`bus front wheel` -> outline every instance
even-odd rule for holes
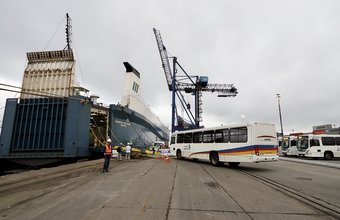
[[[181,150],[177,150],[176,154],[177,158],[177,159],[182,160],[183,159],[182,155]]]
[[[325,152],[324,157],[325,160],[331,160],[333,156],[331,152]]]
[[[219,166],[223,164],[222,162],[219,162],[219,157],[217,152],[212,152],[214,153],[211,153],[210,159],[213,166]]]

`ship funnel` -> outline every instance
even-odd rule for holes
[[[140,95],[141,97],[140,80],[140,74],[132,65],[127,62],[123,63],[126,69],[125,77],[122,96],[122,106],[138,111],[141,107],[141,100]]]
[[[96,105],[99,103],[97,101],[100,97],[98,95],[92,94],[90,97],[93,104]]]

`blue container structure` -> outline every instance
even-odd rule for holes
[[[89,133],[91,106],[90,101],[83,102],[90,98],[79,96],[73,96],[63,99],[57,98],[41,98],[21,99],[18,104],[18,99],[14,98],[7,99],[0,139],[0,158],[19,163],[30,165],[40,165],[70,158],[77,158],[93,156],[89,148]]]

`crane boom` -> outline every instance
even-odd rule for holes
[[[162,63],[162,67],[163,67],[169,90],[170,92],[172,89],[172,76],[168,58],[166,49],[164,45],[163,44],[162,39],[160,33],[160,31],[153,28],[153,29],[156,39],[160,55]]]
[[[196,129],[201,127],[199,123],[203,121],[201,116],[202,112],[202,101],[201,97],[203,92],[218,92],[218,97],[235,97],[238,93],[237,89],[235,88],[233,84],[208,84],[208,76],[189,76],[186,72],[177,61],[177,57],[171,57],[173,60],[173,67],[171,73],[171,68],[169,64],[169,57],[167,56],[167,52],[162,40],[160,33],[160,31],[153,28],[157,43],[162,63],[168,86],[169,91],[172,91],[172,127],[171,131],[173,132],[182,130],[187,129]],[[181,92],[182,90],[186,93],[190,93],[195,96],[195,115],[194,117],[190,109],[190,103],[186,102],[184,97]],[[176,95],[186,113],[189,118],[190,122],[185,120],[184,118],[178,115],[176,103]],[[176,76],[177,72],[176,65],[184,72],[185,76]],[[177,117],[177,126],[175,123]],[[192,79],[196,78],[196,80]]]
[[[207,84],[207,86],[205,87],[200,88],[200,91],[207,92],[219,92],[220,94],[224,94],[229,96],[227,97],[235,97],[237,94],[236,87],[235,89],[234,84]],[[182,91],[186,91],[184,92],[189,93],[195,91],[195,85],[188,83],[177,83],[177,85],[176,89]]]

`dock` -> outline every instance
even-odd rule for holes
[[[48,168],[0,177],[0,219],[84,219],[88,220],[99,219],[159,219],[163,220],[188,219],[306,219],[337,219],[309,205],[299,201],[242,174],[236,169],[229,168],[227,164],[219,168],[212,166],[208,161],[178,160],[171,156],[169,161],[153,158],[141,160],[135,159],[130,162],[111,160],[109,172],[102,173],[103,159],[75,163],[52,168]],[[255,168],[257,171],[276,172],[275,166],[288,162],[280,161],[273,163],[264,163],[265,169],[261,167]],[[256,163],[249,165],[256,167]]]

